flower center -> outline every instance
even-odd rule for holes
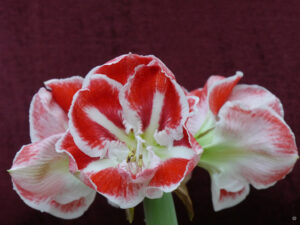
[[[127,163],[131,163],[133,162],[137,163],[138,166],[141,167],[143,166],[143,154],[139,154],[137,158],[136,155],[136,149],[132,149],[134,150],[130,150],[128,155],[127,158]]]
[[[128,138],[132,141],[128,142],[125,143],[128,149],[128,153],[125,160],[127,164],[128,169],[134,174],[141,171],[143,168],[147,168],[152,165],[151,164],[152,160],[153,157],[157,157],[157,155],[154,150],[156,145],[158,145],[155,141],[155,144],[152,139],[151,141],[146,138],[145,139],[145,134],[140,134],[138,135],[131,132],[128,134]]]

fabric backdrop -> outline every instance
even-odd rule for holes
[[[93,67],[124,53],[153,54],[160,58],[174,73],[179,83],[191,90],[203,85],[208,76],[214,74],[231,75],[240,69],[245,75],[241,83],[258,84],[267,88],[282,100],[285,111],[285,119],[294,132],[298,141],[300,137],[299,103],[300,67],[299,41],[300,37],[300,7],[299,0],[281,1],[277,0],[253,1],[190,0],[184,1],[137,1],[133,0],[121,1],[91,1],[75,0],[27,1],[1,0],[0,7],[0,74],[1,78],[0,113],[1,176],[0,185],[0,224],[8,225],[23,224],[57,224],[79,224],[100,225],[127,224],[123,210],[111,207],[102,196],[98,195],[91,207],[81,218],[74,220],[62,220],[27,207],[13,190],[10,178],[6,171],[10,167],[15,154],[23,144],[30,143],[28,118],[29,104],[34,93],[43,85],[43,81],[53,78],[61,78],[73,75],[84,75]],[[292,173],[269,189],[259,191],[252,189],[246,200],[235,207],[215,213],[212,208],[209,176],[204,170],[196,169],[188,186],[194,203],[195,215],[193,222],[189,222],[185,209],[179,200],[174,196],[179,224],[217,225],[221,224],[240,225],[252,225],[269,224],[292,225],[300,223],[300,163],[298,162]],[[135,224],[143,224],[143,208],[140,204],[136,209]]]

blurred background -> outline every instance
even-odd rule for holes
[[[277,0],[270,1],[242,0],[230,1],[226,0],[148,1],[125,0],[113,1],[53,0],[49,1],[27,0],[29,1],[1,0],[0,7],[0,136],[1,153],[0,160],[1,174],[0,187],[0,224],[8,225],[31,224],[29,225],[43,224],[102,225],[127,224],[124,211],[110,206],[104,198],[99,195],[88,211],[78,219],[66,221],[32,209],[25,204],[12,189],[10,177],[6,171],[11,166],[14,156],[23,144],[30,144],[28,117],[29,105],[32,97],[47,79],[62,78],[74,75],[85,76],[90,69],[124,53],[153,54],[161,59],[174,73],[179,83],[191,90],[204,85],[207,78],[213,74],[229,76],[239,70],[243,71],[245,76],[240,83],[258,84],[267,88],[282,100],[285,111],[285,119],[295,133],[296,141],[300,139],[300,122],[299,118],[300,106],[300,52],[299,44],[300,36],[300,0],[281,1]],[[252,189],[247,199],[235,207],[218,212],[214,212],[212,207],[209,176],[204,170],[196,169],[188,185],[194,205],[195,219],[190,223],[184,207],[177,197],[174,196],[179,224],[217,225],[221,224],[240,225],[253,225],[272,224],[289,225],[300,224],[300,165],[299,161],[291,174],[271,188],[259,191]],[[135,220],[133,224],[144,224],[143,205],[139,205],[136,210]]]

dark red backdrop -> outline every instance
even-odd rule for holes
[[[299,41],[300,37],[299,27],[300,11],[299,1],[218,1],[214,0],[204,1],[186,1],[182,3],[161,0],[144,2],[140,1],[58,1],[22,1],[2,0],[0,6],[0,74],[1,78],[0,115],[1,143],[0,224],[10,225],[21,224],[88,224],[92,225],[127,224],[123,211],[109,206],[104,198],[99,195],[88,211],[80,219],[69,221],[61,220],[27,207],[12,189],[10,178],[6,171],[10,166],[15,154],[23,144],[29,143],[28,111],[31,98],[46,79],[64,77],[72,75],[84,75],[93,67],[121,54],[131,52],[142,54],[153,54],[160,58],[175,74],[179,82],[190,90],[202,86],[209,75],[214,74],[232,75],[236,70],[242,70],[245,74],[242,82],[262,85],[277,95],[282,101],[285,108],[285,119],[294,131],[298,141],[300,137],[299,103],[300,67]],[[182,204],[175,198],[176,206],[180,224],[198,224],[202,225],[219,224],[244,225],[276,224],[285,225],[300,223],[300,162],[292,173],[273,187],[259,192],[253,189],[247,199],[236,207],[215,213],[212,208],[209,178],[205,171],[197,169],[189,186],[196,214],[193,222],[189,222]],[[142,206],[138,206],[134,224],[143,224]],[[297,216],[296,222],[291,218]]]

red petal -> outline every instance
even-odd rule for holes
[[[173,144],[174,148],[176,146],[184,146],[190,148],[191,148],[190,136],[188,131],[184,128],[183,131],[183,137],[179,140],[174,141]]]
[[[222,79],[215,82],[211,85],[208,86],[210,86],[208,90],[208,100],[210,108],[211,111],[216,115],[217,115],[219,110],[227,100],[236,84],[238,83],[242,76],[243,76],[241,72],[237,72],[237,74],[228,78]]]
[[[121,174],[119,170],[115,168],[109,168],[102,170],[97,173],[93,174],[90,178],[97,187],[98,192],[99,192],[108,198],[109,200],[118,205],[122,208],[129,208],[135,206],[143,200],[144,196],[143,190],[144,188],[144,184],[138,183],[132,183],[128,177],[127,178],[128,174]]]
[[[93,157],[102,155],[106,155],[104,151],[106,144],[112,141],[117,141],[122,140],[126,137],[122,120],[122,109],[119,100],[119,90],[121,85],[115,81],[108,78],[102,75],[95,75],[90,77],[89,83],[87,84],[86,88],[79,91],[74,98],[73,104],[70,110],[70,131],[77,146],[87,154]],[[118,136],[119,134],[123,137]]]
[[[142,56],[134,54],[129,54],[127,55],[123,55],[118,57],[99,67],[92,72],[95,74],[103,74],[119,82],[124,85],[127,81],[130,76],[134,74],[134,72],[135,68],[139,65],[146,65],[153,60],[153,58],[149,56]]]
[[[190,160],[181,158],[172,158],[167,160],[160,165],[157,170],[153,178],[149,184],[149,187],[157,187],[164,191],[165,192],[170,192],[176,189],[185,176],[189,174],[198,162],[198,156],[195,156],[194,158]]]
[[[63,79],[53,79],[46,82],[45,81],[45,86],[51,90],[54,99],[62,108],[67,114],[71,105],[74,94],[80,89],[81,89],[83,81],[83,78],[79,76],[74,76],[69,78]]]
[[[188,147],[193,149],[195,153],[199,155],[199,158],[203,150],[201,146],[198,143],[191,133],[184,127],[183,131],[183,135],[182,139],[174,141],[173,144],[174,147],[181,146]]]
[[[183,91],[179,85],[172,79],[163,73],[160,67],[156,66],[140,66],[136,71],[136,73],[125,87],[124,91],[121,96],[122,104],[125,112],[125,116],[130,124],[136,124],[137,129],[144,131],[148,129],[149,134],[153,136],[155,130],[161,131],[166,130],[170,135],[174,129],[175,130],[182,127],[183,124],[186,119],[188,112],[188,104]],[[182,135],[179,130],[179,134],[175,134],[180,137],[175,137],[175,139],[179,139]]]
[[[149,56],[153,58],[153,60],[147,65],[151,66],[149,65],[153,66],[155,65],[160,67],[163,73],[164,73],[169,77],[172,79],[175,79],[175,77],[173,73],[171,71],[161,60],[156,57],[152,55]]]

